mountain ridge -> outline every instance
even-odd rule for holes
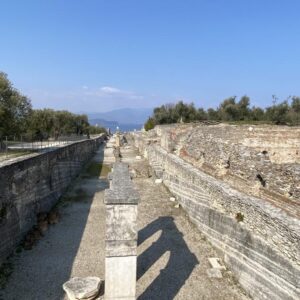
[[[120,108],[122,109],[118,109],[105,112],[90,112],[86,113],[88,116],[89,120],[98,119],[102,119],[108,121],[114,121],[119,123],[128,124],[144,124],[148,118],[148,117],[152,115],[153,109],[151,108],[134,109],[132,108]]]

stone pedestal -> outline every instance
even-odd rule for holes
[[[136,285],[137,241],[137,205],[139,197],[137,191],[133,188],[127,164],[120,162],[116,162],[113,167],[113,172],[109,174],[110,184],[110,188],[105,191],[106,217],[106,247],[105,270],[105,299],[136,299]]]
[[[120,147],[121,146],[121,142],[120,133],[118,132],[117,131],[115,140],[116,144],[116,147]]]

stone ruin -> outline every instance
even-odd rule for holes
[[[139,196],[132,183],[127,163],[117,161],[113,166],[113,172],[109,174],[110,188],[105,191],[106,217],[106,244],[105,249],[106,253],[105,264],[105,299],[123,299],[134,300],[136,295],[137,250],[137,207]]]
[[[131,137],[142,155],[147,157],[156,174],[179,202],[190,218],[216,248],[245,290],[255,299],[299,299],[300,255],[300,128],[280,126],[249,126],[189,124],[156,126],[152,131],[131,133]]]
[[[268,201],[275,202],[283,209],[287,209],[287,204],[300,203],[300,128],[293,128],[281,126],[236,126],[220,124],[222,125],[210,126],[185,125],[170,127],[168,131],[166,128],[156,128],[157,132],[161,135],[161,143],[162,147],[177,155],[194,166],[202,170],[206,173],[227,182],[236,189],[248,194],[258,196]],[[291,212],[295,209],[291,207]]]

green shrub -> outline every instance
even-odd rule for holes
[[[150,117],[144,125],[144,129],[147,131],[148,131],[154,128],[155,127],[155,123],[153,118]]]

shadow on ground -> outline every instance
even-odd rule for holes
[[[138,298],[139,300],[160,299],[168,300],[173,299],[189,277],[195,267],[199,262],[194,254],[189,249],[183,238],[182,234],[178,229],[174,221],[173,217],[165,216],[167,217],[160,217],[139,231],[138,242],[139,245],[158,231],[162,232],[160,238],[156,241],[147,249],[143,253],[138,256],[137,265],[137,279],[141,278],[158,259],[168,251],[170,252],[169,260],[165,268],[161,270],[159,274]]]

